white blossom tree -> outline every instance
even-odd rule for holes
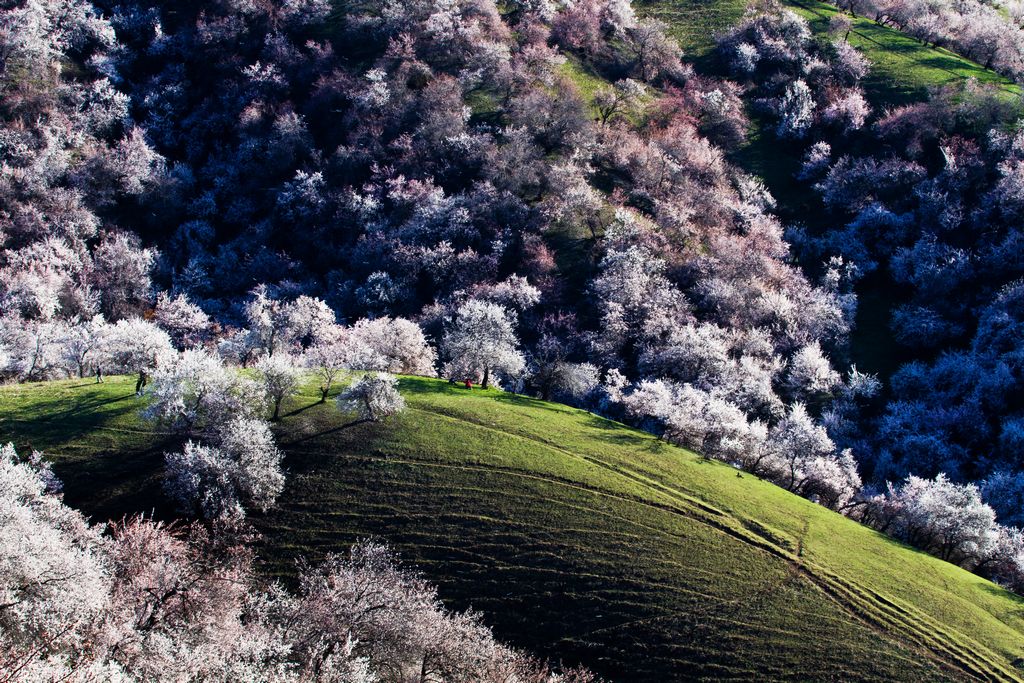
[[[182,450],[165,454],[165,471],[164,490],[169,497],[176,502],[179,510],[188,514],[199,512],[203,517],[214,519],[224,515],[243,515],[244,512],[234,480],[235,469],[230,456],[214,446],[210,446],[189,440]]]
[[[548,367],[547,372],[542,381],[542,398],[548,401],[552,393],[562,399],[580,401],[584,399],[600,385],[600,374],[598,368],[590,363],[579,363],[560,361]]]
[[[253,362],[259,358],[263,351],[258,334],[252,330],[232,328],[225,332],[217,341],[217,353],[224,360],[245,368],[249,367]]]
[[[207,314],[197,305],[193,303],[183,294],[173,297],[162,291],[157,297],[154,316],[158,325],[168,332],[176,346],[180,349],[190,348],[203,342],[211,332],[212,322]]]
[[[260,419],[236,418],[221,426],[213,439],[215,445],[207,445],[189,440],[181,452],[172,452],[165,455],[166,476],[164,486],[167,493],[185,512],[197,511],[209,519],[243,513],[246,507],[255,507],[264,511],[272,505],[284,487],[284,475],[280,468],[281,454],[275,444],[269,426]]]
[[[76,276],[83,272],[85,265],[82,255],[64,240],[56,236],[51,236],[32,244],[16,249],[6,249],[4,263],[0,270],[0,303],[7,312],[17,312],[26,319],[51,320],[64,310],[64,304],[76,288]]]
[[[758,421],[750,422],[742,411],[734,405],[707,392],[688,384],[680,386],[661,380],[643,380],[622,400],[630,417],[653,418],[659,422],[664,438],[672,443],[692,449],[706,456],[738,465],[757,473],[765,456],[766,426]]]
[[[526,278],[518,275],[513,275],[505,280],[497,283],[480,287],[475,291],[475,297],[483,300],[492,302],[504,307],[508,310],[521,313],[538,304],[541,298],[541,293],[539,289],[530,284]]]
[[[319,388],[321,395],[320,403],[325,403],[332,388],[338,379],[352,367],[352,360],[349,344],[343,341],[334,339],[314,344],[305,351],[302,358],[304,366],[315,371],[321,380]]]
[[[820,458],[830,458],[835,452],[835,446],[824,429],[815,423],[802,403],[795,403],[789,407],[788,414],[772,428],[769,434],[769,451],[772,457],[766,464],[772,479],[788,490],[798,492],[804,488],[809,476],[808,465]]]
[[[349,331],[352,344],[363,344],[375,356],[383,359],[383,366],[365,367],[394,373],[428,376],[435,376],[436,353],[427,341],[422,329],[414,322],[401,318],[383,318],[359,320]]]
[[[245,312],[253,347],[258,348],[268,355],[273,355],[285,342],[286,331],[290,323],[288,311],[284,304],[271,296],[268,288],[261,284],[252,292],[253,298],[246,304]]]
[[[0,336],[6,349],[7,361],[1,372],[20,381],[35,381],[53,378],[66,372],[67,364],[62,353],[62,343],[68,328],[62,321],[24,320],[15,316],[0,317]]]
[[[107,322],[98,314],[90,319],[74,321],[66,325],[59,341],[61,355],[64,360],[69,371],[76,373],[79,378],[85,377],[86,369],[97,362],[104,346],[107,327]]]
[[[284,487],[285,476],[281,469],[282,454],[275,444],[272,432],[265,421],[249,418],[235,418],[218,430],[217,447],[232,458],[235,471],[235,484],[242,501],[265,512],[274,503]]]
[[[152,289],[150,273],[158,254],[153,250],[142,247],[137,237],[129,233],[115,232],[105,234],[93,252],[92,268],[89,273],[89,284],[101,294],[102,310],[108,320],[115,321],[134,315],[139,315],[150,300]]]
[[[951,481],[942,473],[932,480],[910,476],[899,486],[890,486],[887,493],[874,499],[869,503],[868,520],[872,525],[911,544],[923,549],[945,560],[971,567],[981,562],[993,552],[998,541],[998,530],[993,509],[982,501],[980,490],[975,484],[958,484]]]
[[[219,426],[236,417],[255,418],[264,413],[267,403],[266,390],[260,382],[223,365],[219,358],[202,349],[188,349],[173,360],[162,365],[154,374],[150,402],[145,411],[146,416],[179,433],[196,436],[213,433]]]
[[[107,603],[106,568],[101,554],[105,543],[99,529],[91,527],[80,513],[65,506],[51,491],[39,470],[17,456],[12,445],[0,446],[0,537],[0,669],[10,675],[12,680],[36,676],[40,681],[68,678],[91,654],[90,637],[98,630]]]
[[[819,343],[816,341],[798,350],[790,359],[785,379],[785,384],[792,397],[799,401],[818,402],[826,398],[837,388],[841,381],[839,373],[835,371],[822,351]]]
[[[108,328],[103,351],[104,363],[117,370],[129,373],[139,373],[135,391],[139,394],[148,383],[150,374],[165,363],[171,361],[176,355],[169,335],[154,324],[140,318],[132,318],[119,321]]]
[[[254,366],[263,385],[272,406],[272,420],[278,420],[280,415],[280,408],[283,401],[297,392],[301,375],[300,370],[291,356],[279,353],[273,356],[269,355],[262,358]]]
[[[512,378],[521,374],[525,367],[525,360],[518,347],[518,340],[511,317],[506,309],[493,303],[471,300],[458,309],[454,321],[445,333],[442,345],[448,361],[445,369],[449,378],[466,377],[480,380],[483,388],[488,388],[492,373],[499,373]]]
[[[821,117],[824,122],[837,126],[845,132],[861,129],[871,112],[871,108],[862,92],[858,89],[849,89],[827,104],[822,111]]]
[[[816,105],[811,91],[805,80],[797,79],[787,86],[785,93],[780,99],[777,106],[779,121],[777,127],[777,132],[780,137],[789,137],[800,138],[804,137],[814,121],[814,112]]]
[[[320,299],[303,295],[283,307],[285,332],[286,339],[302,348],[306,348],[313,344],[321,342],[328,339],[337,326],[335,313],[325,302]]]
[[[640,21],[633,27],[625,31],[627,46],[635,58],[634,72],[643,81],[653,81],[659,78],[671,78],[679,75],[682,70],[681,62],[682,52],[677,42],[668,33],[668,27],[665,23],[655,19],[645,19]]]
[[[349,387],[337,397],[338,405],[344,412],[355,412],[361,421],[378,421],[402,411],[405,407],[405,400],[397,390],[398,380],[389,374],[378,372],[367,374],[359,378]]]

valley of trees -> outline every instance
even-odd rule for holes
[[[835,20],[830,41],[814,37],[806,21],[776,6],[762,5],[718,38],[715,73],[696,73],[660,21],[638,17],[625,0],[412,1],[224,0],[209,2],[13,0],[0,3],[0,379],[13,382],[132,373],[149,403],[144,417],[185,444],[166,456],[165,492],[196,527],[171,529],[147,519],[126,520],[106,534],[60,503],[42,456],[0,458],[0,563],[0,663],[48,680],[68,668],[141,679],[168,666],[206,666],[229,678],[272,669],[277,680],[399,680],[418,665],[425,680],[587,681],[585,671],[561,674],[498,644],[473,615],[447,613],[426,585],[373,543],[304,570],[299,594],[257,584],[244,546],[244,511],[271,508],[286,479],[270,425],[305,377],[354,421],[381,422],[404,408],[393,374],[439,376],[563,402],[638,426],[760,477],[1020,592],[1024,587],[1024,237],[1024,142],[1019,101],[972,83],[936,92],[925,102],[875,111],[860,85],[871,68]],[[840,6],[953,49],[1015,78],[1024,73],[1017,8],[973,3],[853,3]],[[784,225],[768,187],[729,160],[746,143],[752,119],[805,160],[797,179],[806,213]],[[860,291],[885,291],[897,368],[883,376],[862,372],[851,362]],[[365,625],[355,584],[380,586],[390,607]],[[16,539],[35,535],[45,546],[47,570]],[[582,70],[603,82],[591,92],[579,85]]]

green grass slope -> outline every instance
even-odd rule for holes
[[[454,607],[479,609],[501,637],[549,656],[581,661],[616,680],[657,681],[701,678],[820,680],[1021,680],[1013,662],[1024,654],[1022,600],[971,574],[900,545],[864,527],[769,484],[629,428],[568,407],[493,391],[467,390],[434,379],[402,379],[409,410],[388,423],[350,426],[332,403],[318,406],[312,385],[292,401],[277,429],[289,473],[288,486],[275,509],[252,519],[265,536],[261,552],[267,573],[289,578],[295,558],[344,549],[353,540],[371,535],[385,538],[440,586],[442,597]],[[66,484],[66,501],[100,520],[142,511],[171,516],[160,490],[162,452],[175,442],[140,420],[131,380],[116,378],[102,385],[75,381],[0,387],[0,440],[45,450]]]
[[[1005,78],[964,57],[945,49],[929,46],[893,28],[879,25],[867,17],[852,17],[853,27],[848,41],[862,51],[872,64],[872,71],[864,85],[869,97],[877,107],[924,99],[929,88],[971,79],[996,85],[1010,95],[1020,95],[1020,88]],[[658,18],[667,23],[690,59],[707,65],[715,44],[716,35],[741,21],[749,0],[640,0],[635,4],[642,14]],[[807,19],[816,35],[826,38],[829,18],[838,12],[835,6],[819,0],[782,0],[781,4]]]
[[[877,113],[896,106],[924,100],[932,89],[963,83],[970,79],[995,86],[1008,98],[1017,99],[1022,95],[1021,87],[991,70],[948,50],[927,45],[893,28],[879,25],[870,19],[858,16],[851,18],[853,26],[848,39],[870,61],[871,69],[863,84],[866,96]],[[713,55],[716,35],[741,21],[750,0],[637,0],[635,5],[640,13],[666,22],[686,53],[686,59],[695,63],[699,71],[718,73],[719,67]],[[771,130],[773,126],[761,116],[754,115],[748,143],[734,155],[732,160],[745,170],[763,179],[780,202],[779,209],[784,218],[804,222],[808,220],[807,190],[796,182],[793,176],[798,170],[803,148],[778,139]],[[805,18],[820,41],[833,40],[827,34],[829,19],[839,12],[835,6],[819,0],[782,0],[780,4]]]

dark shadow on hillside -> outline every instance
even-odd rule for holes
[[[592,435],[594,439],[619,446],[642,450],[658,454],[665,452],[669,446],[666,442],[645,433],[639,433],[632,428],[614,422],[588,412],[585,425],[595,430]]]
[[[70,506],[80,510],[95,522],[106,522],[140,514],[153,515],[157,520],[171,521],[180,517],[162,489],[164,473],[164,453],[181,447],[177,438],[164,438],[144,449],[131,451],[120,450],[100,452],[88,458],[64,459],[54,463],[54,471],[64,484],[64,500]]]
[[[30,406],[32,413],[43,413],[45,417],[33,418],[39,421],[54,421],[76,416],[83,412],[91,412],[98,408],[137,397],[134,391],[121,396],[112,397],[73,398],[69,407],[69,400],[65,398],[58,398],[40,401],[33,401]],[[28,409],[15,409],[14,415],[24,414]]]
[[[1009,599],[1014,603],[1015,607],[1012,613],[1015,617],[1020,617],[1024,616],[1024,596],[1019,595],[1003,588],[995,584],[983,584],[981,589],[1001,599]]]
[[[567,492],[566,505],[552,505],[552,489],[537,480],[493,478],[471,471],[381,467],[379,463],[354,458],[332,468],[315,467],[301,478],[290,473],[288,487],[273,513],[252,515],[252,522],[265,534],[260,544],[261,570],[274,578],[294,579],[296,557],[317,559],[330,552],[343,552],[354,539],[372,537],[387,541],[409,566],[414,566],[438,586],[439,594],[449,608],[475,608],[505,641],[563,661],[596,663],[608,680],[657,681],[711,679],[727,670],[735,680],[770,680],[787,670],[793,679],[812,680],[817,672],[849,666],[852,658],[834,655],[829,644],[806,645],[804,636],[781,652],[757,649],[776,635],[774,623],[801,623],[814,636],[828,623],[844,636],[847,632],[831,610],[807,613],[817,592],[802,576],[752,550],[737,557],[749,558],[757,568],[727,575],[706,571],[721,561],[716,551],[705,558],[686,534],[639,536],[621,526],[638,512],[630,501],[605,501],[598,515],[582,515],[578,503],[592,500],[580,492]],[[887,680],[884,657],[873,650],[864,657],[864,679]],[[903,676],[904,680],[926,680],[927,673]],[[652,512],[651,520],[662,519],[662,512]]]
[[[537,398],[519,394],[507,393],[503,393],[492,397],[495,401],[514,404],[535,409],[540,409],[565,414],[566,405],[542,400]]]
[[[291,410],[290,412],[284,413],[280,416],[280,420],[281,419],[298,415],[306,411],[326,404],[326,402],[319,401]]]
[[[986,73],[983,67],[966,64],[958,60],[953,57],[941,55],[936,55],[920,60],[921,64],[944,71],[951,75],[954,79],[965,80],[970,77],[983,77]],[[970,75],[964,75],[961,71],[969,71]]]
[[[34,447],[43,449],[78,439],[103,426],[109,421],[137,409],[137,404],[125,401],[135,397],[134,392],[126,395],[112,398],[76,400],[70,408],[66,399],[57,399],[33,402],[30,407],[23,409],[14,409],[0,419],[0,434],[4,439],[31,443]],[[111,409],[111,405],[123,402],[121,406]]]
[[[372,423],[374,421],[367,419],[357,420],[302,436],[287,442],[281,442],[281,448],[288,448],[317,439],[339,433],[345,430],[364,424]]]
[[[466,391],[462,385],[448,383],[447,381],[427,378],[419,379],[415,379],[399,378],[399,389],[404,394],[420,395],[433,394],[452,394],[461,391]]]

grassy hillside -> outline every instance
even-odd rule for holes
[[[929,46],[893,28],[882,26],[865,17],[851,17],[852,29],[847,40],[864,53],[872,68],[862,84],[868,99],[877,114],[900,105],[927,99],[930,90],[972,80],[993,85],[1009,99],[1020,100],[1022,88],[985,67],[943,48]],[[805,145],[779,139],[773,132],[774,122],[762,114],[751,111],[752,124],[746,144],[731,155],[731,162],[763,180],[779,203],[776,212],[786,224],[803,224],[815,229],[828,229],[830,220],[807,185],[796,180]],[[665,20],[686,52],[686,59],[695,63],[699,71],[718,73],[720,66],[713,55],[716,35],[739,22],[751,0],[638,0],[634,4],[642,14]],[[888,325],[893,298],[888,281],[877,287],[862,283],[859,289],[860,304],[852,342],[852,359],[861,370],[887,377],[907,358],[893,339]],[[780,0],[780,4],[805,18],[819,40],[833,40],[827,33],[830,18],[839,12],[834,5],[817,0]]]
[[[1022,601],[980,578],[901,545],[781,489],[628,428],[567,407],[492,391],[468,390],[435,380],[408,378],[401,381],[410,409],[390,423],[349,426],[332,404],[316,405],[313,386],[293,401],[278,429],[290,482],[276,509],[253,520],[265,535],[266,572],[288,578],[294,557],[343,549],[351,540],[369,535],[385,537],[441,587],[442,596],[453,606],[479,608],[501,637],[553,657],[580,661],[618,680],[655,681],[705,677],[816,680],[1020,680],[1012,662],[1024,654]],[[174,439],[139,421],[130,379],[115,379],[103,385],[79,381],[0,387],[0,440],[46,450],[66,484],[66,501],[101,519],[139,511],[170,515],[159,488],[162,452]]]
[[[1021,88],[1002,76],[948,50],[929,46],[895,29],[879,25],[865,17],[853,17],[849,42],[862,51],[871,64],[871,70],[863,83],[866,96],[876,111],[925,99],[930,89],[964,82],[970,79],[995,85],[1009,98],[1020,98]],[[743,16],[750,0],[638,0],[634,4],[641,14],[658,18],[666,22],[682,46],[688,61],[695,62],[698,70],[716,74],[719,68],[713,55],[716,35],[736,24]],[[807,222],[806,190],[796,183],[793,176],[798,169],[803,147],[780,142],[771,131],[772,126],[755,114],[748,144],[732,158],[741,168],[764,179],[780,203],[780,210],[785,218]],[[832,5],[818,0],[782,0],[781,5],[805,17],[819,40],[832,40],[827,34],[829,19],[839,11]]]
[[[872,72],[864,84],[870,99],[879,106],[918,100],[926,96],[928,88],[972,78],[985,83],[993,83],[1012,95],[1020,95],[1020,88],[991,70],[945,49],[928,46],[892,28],[881,26],[865,17],[854,17],[849,42],[863,51],[872,64]],[[690,60],[706,64],[713,49],[716,34],[731,27],[741,19],[749,0],[641,0],[635,4],[641,13],[659,18],[669,24]],[[818,36],[826,36],[829,18],[838,11],[833,5],[816,0],[784,0],[780,3],[807,19]]]

